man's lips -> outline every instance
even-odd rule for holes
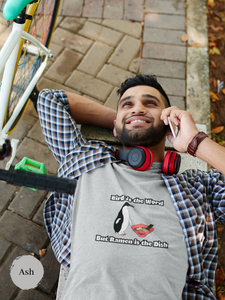
[[[128,124],[140,124],[147,123],[151,123],[151,120],[149,118],[140,116],[132,116],[134,117],[129,117],[126,121],[125,123]]]

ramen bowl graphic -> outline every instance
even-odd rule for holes
[[[144,237],[146,236],[150,233],[154,231],[153,224],[147,225],[141,224],[137,224],[139,225],[135,225],[131,226],[132,230],[140,237]]]

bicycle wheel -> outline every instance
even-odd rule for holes
[[[24,25],[24,31],[28,32],[39,40],[41,43],[47,47],[49,46],[54,29],[57,17],[60,4],[60,0],[40,0],[36,3],[30,4],[27,11],[27,14],[32,16],[32,20],[26,20],[26,23]],[[20,50],[18,55],[17,62],[14,74],[14,79],[12,85],[10,98],[9,98],[6,112],[5,117],[5,124],[9,120],[19,100],[26,89],[30,82],[40,65],[43,60],[43,58],[37,55],[31,54],[26,53],[26,46],[29,42],[21,38]],[[11,127],[8,133],[11,133],[15,128],[23,114],[28,104],[29,97],[26,103],[12,126]]]

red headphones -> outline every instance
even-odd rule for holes
[[[121,160],[127,161],[130,166],[135,170],[141,171],[145,171],[149,169],[152,165],[153,161],[153,155],[151,151],[147,148],[139,146],[129,150],[116,150],[116,158],[120,159]],[[163,163],[162,172],[168,174],[168,175],[177,174],[179,170],[181,161],[181,156],[177,153],[172,151],[168,151],[165,156]]]

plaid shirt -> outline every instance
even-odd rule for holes
[[[189,268],[187,276],[186,284],[183,291],[183,299],[216,299],[212,291],[213,287],[218,254],[218,250],[215,221],[225,222],[225,176],[215,170],[204,172],[197,170],[188,170],[181,174],[170,176],[161,174],[169,192],[178,215],[183,231],[186,243],[189,262]],[[68,101],[64,91],[52,90],[44,90],[39,94],[38,107],[39,116],[44,136],[48,145],[59,164],[58,177],[67,177],[77,180],[84,173],[109,163],[116,162],[115,154],[113,148],[102,142],[96,141],[86,141],[80,132],[74,120],[70,115]],[[59,262],[70,267],[70,255],[71,243],[70,239],[71,225],[71,214],[74,195],[60,194],[54,192],[50,196],[45,204],[44,217],[47,231],[50,238],[53,250]]]

